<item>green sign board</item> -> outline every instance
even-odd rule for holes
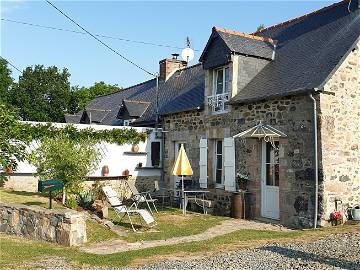
[[[38,183],[38,191],[43,193],[46,192],[57,191],[63,189],[64,185],[63,181],[59,180],[40,180]]]

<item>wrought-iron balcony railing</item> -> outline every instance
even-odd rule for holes
[[[229,99],[229,93],[222,93],[224,94],[220,94],[209,96],[207,97],[208,105],[211,108],[212,112],[222,112],[227,111],[227,107],[229,107],[224,103],[227,102]]]

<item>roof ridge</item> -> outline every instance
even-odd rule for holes
[[[243,32],[239,32],[232,30],[218,27],[214,26],[213,29],[213,31],[221,32],[234,35],[240,36],[244,37],[261,41],[274,43],[275,40],[271,39],[273,38],[263,37],[257,36],[253,34],[248,34]]]
[[[135,100],[127,99],[123,99],[123,102],[131,102],[136,103],[134,102],[138,103],[145,104],[149,104],[151,103],[147,101]]]
[[[100,95],[94,98],[95,99],[99,97],[101,97],[111,95],[116,93],[126,91],[124,90],[129,90],[131,88],[139,86],[143,84],[145,84],[153,80],[155,80],[155,78],[151,79],[150,79],[146,81],[124,88],[122,88],[118,90],[111,93],[107,93],[107,94]]]
[[[201,63],[198,63],[191,66],[187,66],[179,69],[176,71],[180,71],[188,69],[193,68],[197,66],[201,65]]]
[[[352,0],[343,0],[341,1],[322,8],[300,16],[278,23],[260,30],[253,33],[252,34],[252,35],[256,35],[276,28],[282,26],[287,25],[291,23],[295,22],[307,17],[324,12],[328,10],[336,7],[344,3],[344,2],[348,2]]]

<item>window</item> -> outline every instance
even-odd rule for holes
[[[153,167],[159,167],[160,165],[160,142],[151,142],[151,163]]]
[[[215,179],[215,183],[220,185],[223,184],[223,141],[221,140],[216,140],[215,143],[215,171],[214,169],[215,175],[214,173]]]
[[[279,142],[275,140],[274,144],[276,148],[274,148],[270,142],[266,142],[266,158],[265,162],[266,170],[266,185],[271,186],[279,186]]]
[[[227,66],[226,68],[216,69],[215,72],[214,78],[215,80],[215,84],[214,82],[215,89],[214,93],[215,95],[224,94],[229,92],[229,69]]]
[[[213,112],[222,112],[227,111],[228,106],[224,104],[229,100],[230,82],[230,75],[229,68],[227,67],[222,67],[224,68],[216,69],[214,70],[213,83],[213,94],[212,96],[208,96],[208,104],[212,109]]]

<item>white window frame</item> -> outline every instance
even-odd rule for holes
[[[213,72],[213,92],[212,90],[213,95],[217,95],[217,81],[218,73],[221,69],[223,72],[223,83],[222,81],[223,88],[221,93],[218,94],[222,94],[229,93],[230,91],[230,70],[229,66],[222,66],[224,67],[214,69]],[[228,84],[228,88],[227,90],[225,86],[226,84],[226,77],[225,75],[227,69],[229,73]]]
[[[214,152],[213,169],[214,173],[213,176],[213,182],[216,188],[223,188],[224,186],[224,140],[222,139],[215,139],[214,142]],[[222,150],[221,154],[222,158],[221,179],[221,183],[217,183],[216,179],[217,177],[217,157],[219,156],[218,151],[217,145],[220,140],[222,144]]]
[[[212,95],[208,97],[208,102],[210,109],[213,114],[220,114],[228,112],[228,107],[224,103],[230,99],[231,87],[230,71],[230,67],[228,66],[222,66],[224,67],[214,69],[212,72],[213,72],[212,81]],[[222,89],[221,93],[217,93],[217,85],[218,73],[219,71],[223,71]],[[226,71],[228,71],[228,77],[226,81],[226,78]]]

